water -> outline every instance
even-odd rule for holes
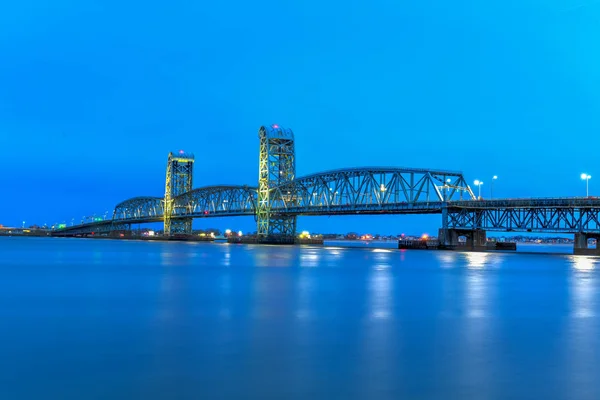
[[[307,247],[284,247],[194,243],[170,243],[73,239],[0,238],[0,399],[514,399],[600,399],[600,260],[566,255],[469,253]]]

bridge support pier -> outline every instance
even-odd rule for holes
[[[472,230],[446,229],[442,228],[439,231],[439,236],[440,247],[443,249],[449,249],[454,250],[460,248],[467,250],[487,250],[487,235],[485,230],[478,229]],[[466,238],[466,244],[464,245],[460,244],[459,239],[461,236]]]
[[[574,255],[585,255],[600,256],[600,246],[596,245],[596,248],[589,248],[588,243],[588,239],[596,239],[596,240],[600,239],[600,235],[581,232],[575,234],[574,247]]]

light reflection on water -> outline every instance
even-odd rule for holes
[[[586,256],[570,256],[570,260],[574,268],[579,271],[591,271],[595,269],[598,259],[594,257]]]
[[[600,343],[599,270],[596,257],[417,251],[400,251],[395,249],[228,245],[102,241],[1,240],[0,314],[3,324],[0,334],[0,377],[0,398],[11,398],[4,389],[7,381],[13,398],[152,398],[157,393],[171,393],[174,398],[402,398],[442,399],[451,398],[600,398],[600,383],[597,378]],[[56,385],[65,375],[78,385]],[[27,384],[35,376],[37,385]],[[101,379],[102,388],[93,385]]]
[[[490,255],[490,253],[482,252],[472,252],[468,253],[465,253],[468,261],[468,267],[472,269],[477,269],[482,268],[486,266],[486,262]],[[498,255],[493,255],[496,257]]]
[[[569,259],[575,272],[571,277],[570,281],[571,289],[573,294],[572,299],[572,316],[576,318],[588,318],[595,317],[598,311],[595,307],[597,304],[597,281],[596,274],[592,275],[596,267],[597,258],[586,256],[570,256]]]

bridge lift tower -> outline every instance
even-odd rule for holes
[[[274,189],[281,185],[289,183],[295,179],[295,158],[294,135],[291,129],[285,129],[275,124],[268,126],[262,126],[259,130],[260,147],[259,156],[259,179],[257,208],[256,212],[258,241],[262,243],[294,243],[296,228],[296,216],[272,212],[273,208],[277,207],[284,201],[282,193]]]
[[[192,190],[194,155],[188,154],[181,150],[177,153],[169,152],[166,175],[166,187],[164,199],[164,235],[169,236],[177,234],[191,234],[192,230],[192,219],[172,219],[172,215],[174,211],[174,198],[182,194]]]

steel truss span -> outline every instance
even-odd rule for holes
[[[291,221],[299,215],[379,214],[441,213],[444,202],[475,198],[461,173],[455,172],[418,169],[379,167],[334,170],[302,177],[270,189],[268,196],[270,207],[268,211],[269,221],[274,223],[280,220]],[[218,185],[195,189],[171,199],[172,209],[171,218],[173,222],[208,217],[253,215],[256,219],[259,215],[259,191],[257,187],[234,185]],[[112,220],[112,230],[122,230],[125,225],[163,221],[165,214],[165,199],[158,197],[136,197],[119,203],[115,208]],[[97,225],[106,225],[109,220],[93,224],[71,227],[58,231],[57,235],[93,231]]]
[[[290,183],[273,188],[273,198],[278,199],[273,206],[277,211],[302,215],[327,215],[361,213],[382,213],[441,212],[442,202],[457,200],[476,199],[461,173],[457,172],[419,169],[380,167],[362,168],[344,169],[329,171],[298,178]]]
[[[466,202],[452,203],[448,205],[447,225],[449,229],[464,230],[480,229],[488,231],[512,231],[558,233],[577,233],[581,232],[594,233],[600,233],[600,200],[585,198],[559,198],[555,199],[524,199]]]
[[[174,212],[173,217],[209,217],[224,216],[247,215],[255,215],[257,200],[257,187],[230,185],[221,185],[219,186],[210,186],[196,189],[175,198],[174,201]]]
[[[122,202],[116,205],[113,216],[113,221],[127,221],[144,222],[140,220],[153,219],[162,219],[164,215],[164,202],[163,198],[157,197],[135,197]]]

